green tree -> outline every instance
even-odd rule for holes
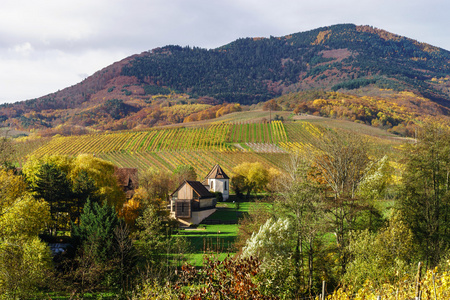
[[[44,199],[50,206],[50,211],[53,223],[49,227],[51,234],[56,235],[59,228],[66,229],[69,222],[69,214],[72,204],[72,187],[70,182],[67,178],[67,175],[59,168],[56,165],[48,163],[43,163],[37,173],[33,185],[31,185],[31,189],[36,199]]]
[[[136,247],[140,255],[144,258],[143,262],[147,271],[157,277],[159,276],[158,280],[165,279],[173,273],[170,272],[174,271],[175,264],[183,259],[183,253],[190,253],[190,247],[186,239],[173,234],[178,225],[176,221],[169,218],[168,211],[163,206],[163,201],[150,203],[145,209],[140,217],[136,221],[136,226],[138,230],[135,235],[137,239],[136,243]]]
[[[450,246],[450,176],[450,129],[435,125],[426,125],[419,133],[417,142],[408,147],[406,161],[406,168],[402,180],[402,189],[400,201],[400,206],[407,223],[414,234],[415,242],[419,249],[421,259],[426,261],[428,267],[434,267],[443,258]]]
[[[96,195],[98,195],[97,191],[97,187],[94,180],[90,177],[86,171],[81,170],[73,180],[72,185],[72,190],[73,204],[70,210],[71,222],[75,222],[79,225],[80,220],[80,216],[82,212],[84,206],[89,198],[95,200]],[[93,202],[98,202],[101,200],[99,199]]]
[[[185,180],[192,181],[196,181],[197,179],[197,175],[195,170],[192,166],[188,165],[180,165],[175,169],[174,173],[177,177],[177,181],[179,185],[183,183]]]
[[[347,268],[347,273],[343,276],[343,281],[357,290],[368,280],[380,286],[387,282],[394,283],[399,281],[409,269],[414,249],[413,240],[413,234],[398,211],[394,211],[389,219],[389,223],[377,233],[370,232],[369,230],[353,231],[350,235],[350,240],[348,248],[352,258]]]
[[[78,247],[76,262],[76,268],[73,275],[75,280],[79,283],[81,293],[88,291],[95,291],[105,287],[120,292],[125,291],[126,285],[126,278],[129,277],[134,266],[134,248],[131,242],[130,234],[125,224],[117,216],[116,210],[105,202],[102,206],[96,202],[92,202],[88,200],[83,208],[83,212],[80,217],[80,224],[72,226],[72,236],[77,243]]]
[[[114,241],[114,231],[120,222],[114,209],[105,203],[101,205],[98,203],[88,200],[83,209],[83,212],[80,217],[80,225],[76,226],[73,226],[72,232],[72,236],[81,244],[85,251],[89,248],[89,250],[92,254],[96,262],[105,262],[112,252]]]
[[[320,286],[321,280],[315,280],[319,277],[317,274],[316,261],[319,257],[318,253],[324,250],[319,248],[325,228],[323,220],[324,218],[322,206],[322,192],[318,184],[311,181],[308,177],[309,168],[305,159],[297,155],[292,155],[285,167],[285,175],[279,179],[279,191],[277,199],[278,208],[278,213],[291,220],[295,247],[293,251],[293,274],[295,277],[295,292],[297,297],[315,292],[314,288]]]

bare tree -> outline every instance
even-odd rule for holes
[[[342,131],[338,132],[329,130],[324,130],[322,138],[316,140],[313,146],[314,148],[310,150],[314,178],[318,182],[325,188],[325,196],[323,200],[323,208],[328,221],[329,229],[335,234],[337,250],[341,266],[341,272],[344,273],[348,258],[345,248],[347,244],[347,235],[350,230],[354,229],[358,217],[362,211],[370,208],[367,204],[356,196],[358,187],[363,180],[369,168],[372,164],[372,160],[369,157],[369,144],[367,140],[361,136],[351,133]]]

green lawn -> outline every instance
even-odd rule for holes
[[[201,224],[196,228],[182,229],[178,232],[183,236],[186,237],[192,246],[192,254],[188,254],[188,262],[193,265],[200,266],[203,264],[203,255],[208,254],[217,255],[217,259],[223,259],[229,255],[233,256],[237,252],[234,248],[234,243],[236,239],[238,230],[238,224],[224,224],[210,225]],[[253,202],[230,202],[221,202],[217,204],[217,211],[207,219],[211,220],[236,221],[236,223],[243,214],[248,212],[251,205],[258,205]],[[263,205],[269,205],[271,204],[263,203]]]

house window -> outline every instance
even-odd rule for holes
[[[227,181],[225,181],[224,184],[224,190],[227,190]]]
[[[211,181],[211,190],[214,191],[214,181]]]

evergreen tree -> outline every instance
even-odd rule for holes
[[[43,199],[50,204],[50,211],[53,223],[50,230],[52,234],[56,235],[58,230],[63,226],[59,226],[65,224],[69,215],[72,199],[72,189],[70,181],[67,178],[66,173],[55,165],[50,163],[43,163],[36,175],[35,183],[30,187],[36,199]]]
[[[73,226],[72,235],[78,242],[82,246],[84,251],[89,250],[96,262],[105,262],[111,254],[114,247],[114,232],[120,223],[117,214],[114,209],[106,204],[101,205],[88,199],[84,207],[83,212],[80,217],[80,224],[77,226]]]

